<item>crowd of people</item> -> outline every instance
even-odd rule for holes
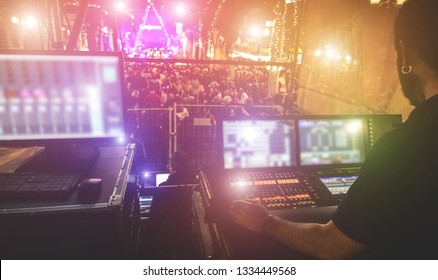
[[[284,107],[287,94],[286,89],[286,70],[281,70],[274,92],[269,92],[268,86],[270,70],[265,66],[230,65],[212,64],[153,63],[134,63],[127,64],[126,71],[126,81],[130,98],[129,107],[146,108],[163,108],[172,107],[174,103],[178,105],[239,105],[252,106],[256,105],[279,106],[279,114],[283,113],[280,107]],[[241,112],[249,114],[246,110]]]
[[[176,104],[176,115],[178,123],[179,136],[178,141],[179,148],[191,153],[199,150],[202,145],[209,142],[214,136],[214,125],[219,118],[226,116],[283,115],[287,106],[292,107],[287,104],[287,69],[277,70],[279,75],[272,75],[274,70],[263,66],[250,65],[198,64],[177,63],[169,61],[165,63],[157,62],[129,62],[125,64],[126,85],[128,90],[129,100],[128,108],[140,110],[135,113],[130,110],[131,137],[136,138],[143,143],[150,158],[155,157],[157,162],[165,155],[169,134],[169,124],[167,108],[172,107]],[[189,119],[196,118],[209,118],[211,126],[194,129]],[[193,138],[196,133],[203,137]],[[270,83],[269,77],[276,80]]]

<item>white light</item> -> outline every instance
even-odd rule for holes
[[[144,178],[149,178],[150,176],[151,175],[147,172],[144,172],[143,175]]]
[[[255,26],[251,28],[251,35],[255,37],[257,37],[261,35],[261,32],[259,27],[257,26]]]
[[[14,16],[12,16],[11,19],[12,23],[16,24],[20,23],[18,22],[20,21],[18,17]]]
[[[125,11],[126,7],[126,4],[123,2],[120,1],[116,3],[116,6],[117,10],[121,11]]]
[[[346,63],[350,63],[352,61],[352,57],[350,55],[346,55],[345,57],[345,61]]]
[[[125,138],[123,137],[119,137],[118,140],[119,143],[121,144],[125,143]]]
[[[314,52],[314,56],[318,57],[322,55],[322,51],[319,49],[318,49]]]
[[[256,140],[257,138],[257,133],[254,128],[253,128],[249,127],[251,128],[246,128],[244,131],[244,136],[245,140],[250,141],[248,142],[253,142],[255,138]]]
[[[104,33],[108,34],[109,32],[109,30],[107,26],[103,26],[101,29],[102,33]]]
[[[267,28],[265,28],[263,32],[264,37],[265,36],[269,36],[270,34],[270,30]]]
[[[32,28],[37,26],[37,22],[35,18],[33,16],[29,16],[25,18],[24,23],[27,26]]]
[[[334,50],[330,48],[326,50],[326,57],[330,59],[335,57],[336,54]]]
[[[265,24],[266,27],[274,27],[275,25],[275,20],[271,20],[273,21],[266,21]]]
[[[180,3],[180,4],[176,6],[176,13],[181,16],[185,14],[186,12],[186,8],[184,4],[185,3]]]
[[[380,2],[380,0],[370,0],[370,3],[373,4],[379,4]]]
[[[362,128],[362,122],[360,121],[354,121],[350,122],[347,126],[347,130],[351,133],[354,134],[361,130]]]

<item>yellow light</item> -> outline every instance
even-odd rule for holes
[[[336,55],[334,50],[330,48],[326,50],[326,57],[329,59],[336,57],[334,56]]]
[[[12,16],[11,19],[12,23],[16,24],[20,23],[18,22],[20,21],[18,17],[14,16]]]

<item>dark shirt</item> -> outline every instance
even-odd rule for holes
[[[362,167],[358,178],[349,191],[346,197],[334,214],[333,221],[342,232],[351,238],[367,246],[367,250],[358,258],[393,259],[438,259],[438,96],[434,96],[415,108],[405,123],[393,131],[386,134],[373,146]]]

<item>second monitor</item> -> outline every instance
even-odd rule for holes
[[[346,118],[320,117],[322,118],[304,118],[298,119],[299,151],[300,166],[328,165],[351,164],[361,164],[365,158],[365,129],[364,118],[356,117]]]

